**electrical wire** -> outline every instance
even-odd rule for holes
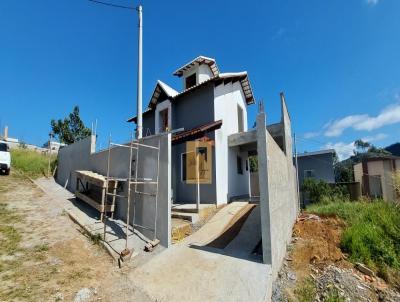
[[[98,0],[88,0],[88,1],[104,5],[118,8],[128,9],[133,10],[138,10],[135,7],[125,6],[112,3],[100,1]]]

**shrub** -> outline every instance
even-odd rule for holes
[[[307,193],[311,203],[327,203],[332,202],[338,200],[347,200],[349,197],[345,187],[339,186],[333,186],[329,184],[322,180],[317,180],[310,178],[306,178],[301,186],[301,190],[306,193]]]

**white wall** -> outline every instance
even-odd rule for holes
[[[243,110],[244,131],[247,131],[247,111],[245,99],[241,86],[239,82],[223,84],[214,87],[214,120],[223,120],[221,128],[215,131],[215,150],[216,172],[217,204],[222,204],[227,203],[229,197],[249,194],[249,171],[245,171],[245,165],[243,168],[243,175],[237,174],[236,163],[236,156],[238,153],[238,149],[229,151],[228,142],[228,135],[239,132],[238,131],[237,105],[241,106]],[[240,154],[243,160],[247,159],[247,154]]]
[[[207,80],[214,76],[209,66],[205,64],[201,64],[201,65],[196,64],[196,65],[189,69],[183,72],[182,81],[182,85],[183,89],[186,89],[185,85],[185,81],[187,77],[195,73],[196,73],[196,84],[198,84]]]
[[[171,129],[172,123],[172,111],[171,104],[170,100],[166,100],[162,102],[157,104],[156,108],[155,117],[155,134],[159,134],[162,125],[160,125],[160,112],[166,109],[168,109],[168,128]]]
[[[196,83],[200,83],[205,81],[213,77],[213,74],[209,66],[205,64],[203,64],[199,66],[197,80],[199,81]]]

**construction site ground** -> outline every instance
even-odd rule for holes
[[[338,217],[320,217],[311,214],[303,213],[298,219],[294,227],[292,242],[288,247],[287,255],[278,278],[273,285],[273,301],[314,301],[306,300],[315,294],[315,301],[400,301],[400,292],[378,277],[364,274],[348,261],[346,256],[340,249],[341,234],[345,225]]]
[[[73,223],[61,206],[26,178],[15,174],[10,176],[0,175],[0,301],[132,301],[133,296],[137,297],[138,301],[150,301],[146,296],[133,288],[128,276],[128,268],[120,270],[113,260],[99,244],[98,238],[85,235],[77,224]]]
[[[21,175],[14,174],[10,176],[0,176],[0,301],[163,301],[226,301],[226,297],[231,297],[236,301],[262,301],[272,289],[268,286],[271,275],[270,266],[260,263],[260,255],[254,254],[254,247],[260,239],[259,208],[244,202],[236,202],[214,211],[184,235],[170,248],[166,250],[157,247],[153,253],[136,257],[119,268],[116,262],[102,246],[101,237],[94,232],[86,233],[83,221],[93,222],[84,215],[92,216],[72,202],[70,195],[50,179],[40,179],[34,182]]]

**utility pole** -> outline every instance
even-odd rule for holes
[[[293,136],[294,142],[294,150],[295,156],[296,174],[296,179],[297,189],[298,205],[299,211],[301,208],[300,196],[299,183],[299,178],[298,163],[297,148],[297,144],[296,135],[294,132],[294,138]]]
[[[138,64],[137,87],[137,134],[136,132],[137,139],[141,139],[142,137],[143,126],[142,125],[142,7],[140,4],[137,9],[138,13]]]
[[[142,122],[142,6],[140,3],[137,8],[121,5],[111,3],[99,0],[88,0],[88,1],[99,4],[105,5],[111,7],[126,9],[131,10],[137,10],[138,14],[138,53],[137,88],[137,121],[136,138],[138,139],[142,138],[142,133],[143,129]],[[96,133],[97,136],[97,130]]]
[[[48,141],[49,147],[49,151],[48,166],[48,176],[46,177],[50,177],[51,171],[51,149],[52,137],[53,135],[51,131],[49,134],[49,143]]]

